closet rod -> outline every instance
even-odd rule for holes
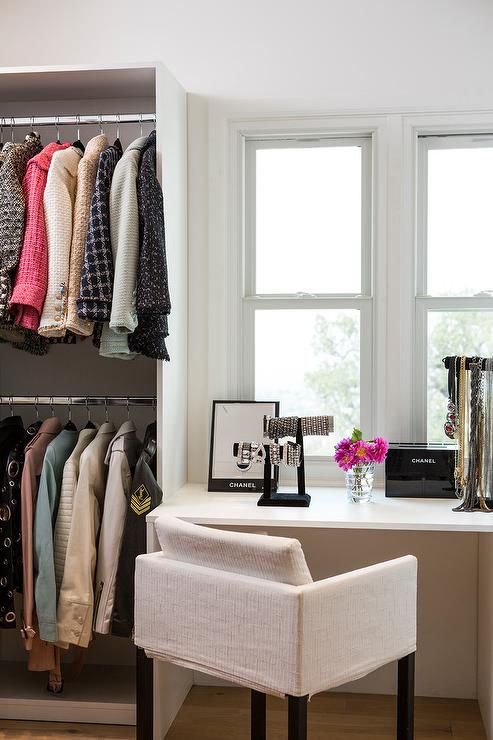
[[[0,396],[0,405],[47,405],[58,406],[77,405],[102,406],[106,405],[119,406],[156,406],[156,396],[41,396]]]
[[[50,117],[40,116],[18,117],[4,116],[0,116],[0,122],[4,129],[16,127],[33,127],[64,125],[69,125],[74,126],[87,124],[96,125],[124,124],[156,123],[156,116],[153,112],[144,114],[112,114],[72,115],[48,116]]]

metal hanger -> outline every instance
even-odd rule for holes
[[[129,398],[127,395],[127,405],[126,403],[127,409],[127,419],[130,420],[130,413],[129,402]]]
[[[12,396],[9,396],[9,404],[10,414],[12,418],[14,415],[14,408]]]
[[[64,428],[65,430],[72,431],[76,431],[76,427],[72,420],[72,397],[68,397],[68,420]]]
[[[58,114],[55,118],[55,119],[56,137],[57,135],[56,143],[59,144],[61,143],[60,138],[59,121],[59,117]]]
[[[14,119],[12,116],[10,119],[11,137],[11,142],[14,143],[15,143],[14,130]]]
[[[104,135],[103,122],[103,117],[100,113],[98,117],[99,121],[100,135]]]
[[[139,114],[140,132],[140,137],[144,136],[143,135],[143,114],[141,113]]]
[[[96,425],[92,422],[91,418],[90,409],[88,401],[88,397],[86,397],[85,402],[86,409],[87,415],[87,422],[85,427],[83,428],[88,429],[95,429]]]
[[[108,422],[109,420],[108,403],[108,399],[106,396],[104,401],[105,411],[105,421]]]
[[[53,400],[53,396],[50,396],[50,408],[51,416],[54,417],[55,415],[54,404]]]
[[[116,140],[119,141],[120,139],[120,130],[121,114],[117,114],[116,127]]]
[[[35,402],[34,404],[36,416],[36,419],[38,422],[40,417],[39,414],[38,402],[39,398],[37,395],[35,398]]]

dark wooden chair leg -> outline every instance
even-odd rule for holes
[[[253,690],[251,690],[251,740],[266,740],[266,696],[264,693]]]
[[[398,661],[398,684],[397,707],[397,740],[414,740],[414,689],[415,667],[415,653],[411,653]]]
[[[307,740],[307,710],[308,696],[298,697],[288,696],[288,740]]]
[[[136,651],[136,740],[153,740],[153,660],[147,657],[143,649],[137,648]]]

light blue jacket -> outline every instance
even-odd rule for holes
[[[35,604],[39,627],[40,640],[51,642],[57,642],[57,632],[56,613],[57,609],[53,535],[59,503],[64,466],[78,441],[78,432],[64,429],[60,433],[47,447],[42,469],[36,506],[33,536],[33,552],[35,587]]]

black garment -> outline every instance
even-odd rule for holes
[[[1,478],[0,495],[0,628],[14,628],[16,624],[14,597],[16,587],[15,564],[14,544],[16,544],[19,532],[17,529],[20,519],[18,508],[21,499],[16,495],[12,496],[6,473],[7,463],[11,450],[23,439],[24,431],[22,420],[20,416],[10,416],[0,421],[0,474]]]
[[[156,423],[147,426],[144,443],[144,447],[136,466],[127,504],[127,511],[122,540],[116,580],[115,597],[111,631],[113,635],[124,637],[132,636],[134,624],[134,588],[135,560],[137,556],[146,552],[146,515],[162,502],[162,492],[156,481]]]
[[[5,480],[8,502],[12,512],[13,541],[13,573],[14,585],[17,592],[22,593],[23,584],[21,510],[21,481],[24,463],[25,448],[38,432],[43,421],[38,420],[25,430],[23,437],[10,452],[7,460],[5,472]]]
[[[136,301],[138,325],[133,334],[129,334],[129,347],[131,351],[156,359],[170,360],[165,341],[168,334],[168,316],[171,310],[165,243],[164,202],[162,190],[156,175],[156,132],[152,131],[142,150],[137,181],[137,195],[139,215],[139,230],[140,252],[137,279],[137,290]]]

